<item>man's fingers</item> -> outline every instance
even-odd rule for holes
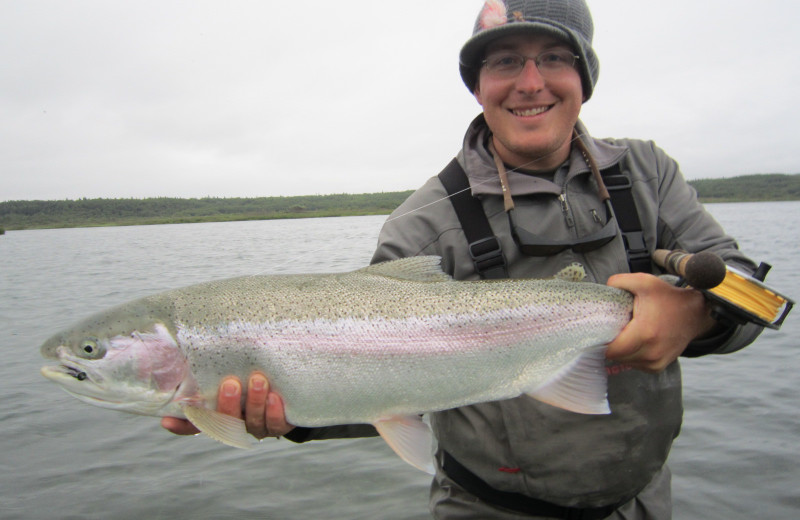
[[[227,377],[221,382],[219,390],[217,406],[217,411],[237,418],[242,418],[241,396],[242,390],[241,382],[235,377]]]
[[[270,436],[283,436],[295,428],[286,422],[283,402],[278,394],[270,393],[268,397],[267,410],[267,428]]]
[[[254,372],[248,380],[247,395],[242,410],[242,385],[238,378],[230,376],[226,378],[220,383],[217,402],[217,411],[235,417],[245,419],[247,431],[254,436],[259,439],[269,436],[283,436],[294,428],[285,421],[284,409],[282,401],[278,395],[270,392],[268,380],[262,372]],[[173,417],[163,417],[161,423],[162,427],[177,435],[194,435],[200,432],[191,422]]]
[[[161,426],[176,435],[195,435],[201,432],[191,423],[187,420],[174,417],[163,417],[161,421]]]
[[[265,415],[267,407],[267,397],[269,389],[267,378],[261,372],[255,372],[251,376],[248,382],[248,391],[245,406],[245,414],[247,431],[258,439],[261,439],[269,435]]]

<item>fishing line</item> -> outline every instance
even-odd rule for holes
[[[445,196],[441,198],[405,212],[396,216],[387,218],[384,222],[384,224],[406,217],[414,213],[439,203],[459,194],[472,189],[473,186],[479,186],[491,182],[500,182],[495,178],[489,178],[479,182],[470,183],[470,187],[465,188],[457,192]],[[560,150],[555,150],[551,152],[519,166],[507,170],[507,172],[514,172],[527,169],[537,163],[558,152]],[[270,272],[295,262],[298,260],[299,256],[295,256],[271,267]],[[583,134],[576,134],[571,137],[570,141],[570,145],[585,135]],[[317,253],[325,249],[325,246],[303,253],[307,255]],[[249,276],[254,276],[263,275],[269,271],[264,270]],[[352,238],[356,235],[351,235],[344,239]]]
[[[451,197],[472,189],[473,186],[479,186],[489,182],[498,181],[498,179],[490,178],[479,182],[470,182],[470,187],[466,188],[414,209],[408,211],[404,213],[388,219],[384,222],[390,222],[404,217],[450,198]],[[517,167],[507,169],[506,173],[515,172],[526,169],[538,162],[557,152],[557,150]],[[582,135],[577,135],[570,140],[570,144],[574,143]]]

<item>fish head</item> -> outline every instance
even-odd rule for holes
[[[114,327],[96,327],[98,319],[94,318],[74,328],[51,337],[41,346],[41,353],[45,358],[58,360],[59,365],[42,367],[41,372],[44,377],[58,384],[67,392],[82,401],[96,406],[145,415],[164,415],[167,407],[175,398],[182,386],[191,377],[186,359],[166,325],[158,322],[126,328]],[[101,335],[97,330],[105,330]]]

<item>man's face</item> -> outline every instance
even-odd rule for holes
[[[575,67],[569,67],[556,73],[548,72],[545,77],[538,70],[533,60],[528,60],[519,74],[513,77],[499,77],[482,67],[474,95],[483,108],[485,119],[493,134],[493,142],[496,150],[502,160],[513,167],[526,167],[532,169],[554,169],[564,162],[569,154],[572,132],[578,118],[583,99],[582,85],[579,73]],[[500,52],[509,51],[532,59],[547,50],[562,48],[569,49],[567,44],[546,35],[512,35],[490,43],[486,50],[486,58]]]

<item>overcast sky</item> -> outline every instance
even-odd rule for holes
[[[481,110],[458,75],[457,56],[484,0],[406,0],[402,2],[307,0],[301,2],[262,0],[189,1],[167,0],[0,0],[0,200],[148,197],[259,196],[372,192],[414,189],[437,173],[460,148],[466,126]],[[595,23],[595,48],[600,60],[600,76],[593,98],[583,106],[582,117],[593,136],[633,137],[653,140],[679,161],[688,179],[760,173],[800,173],[800,65],[800,3],[795,0],[589,0]]]

